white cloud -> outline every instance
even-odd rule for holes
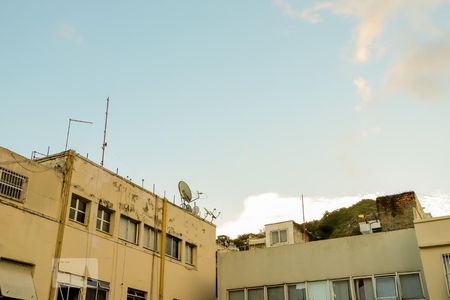
[[[81,44],[83,41],[83,39],[81,35],[77,33],[73,27],[69,25],[65,24],[63,25],[61,25],[58,29],[58,37],[62,38],[63,39],[72,41],[76,43],[77,44]]]
[[[265,224],[289,220],[293,220],[300,223],[302,222],[301,197],[285,197],[275,193],[267,193],[248,197],[244,201],[244,208],[238,217],[234,220],[227,221],[217,228],[217,235],[224,234],[233,237],[245,233],[257,233],[264,228]],[[375,199],[382,193],[336,197],[305,197],[305,216],[307,221],[318,219],[322,217],[325,211],[331,211],[343,207],[348,207],[363,199]],[[419,200],[427,212],[431,212],[433,216],[440,216],[450,214],[450,195],[442,193],[436,193],[427,195],[418,195]]]
[[[449,90],[450,82],[450,34],[448,39],[444,41],[436,43],[430,43],[422,45],[418,45],[408,52],[391,67],[387,73],[386,82],[386,87],[389,91],[398,92],[402,92],[422,101],[436,101],[447,98],[450,94]]]
[[[387,67],[384,77],[386,92],[400,92],[409,96],[423,100],[432,100],[447,99],[449,95],[447,87],[450,83],[450,43],[450,22],[442,22],[438,25],[434,24],[432,16],[434,10],[448,8],[450,4],[450,0],[391,0],[387,1],[373,0],[333,0],[317,1],[307,7],[301,7],[302,2],[298,0],[272,0],[288,16],[316,23],[322,21],[321,13],[330,12],[335,15],[354,19],[357,23],[353,29],[354,37],[354,46],[353,61],[358,64],[365,64],[373,58],[380,59],[389,53],[391,66]],[[389,43],[383,38],[390,35],[394,35],[396,39],[390,39]],[[363,105],[359,104],[355,107],[355,111],[363,111]],[[294,8],[294,2],[300,7]],[[393,22],[395,26],[391,26]]]

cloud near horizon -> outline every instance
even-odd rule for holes
[[[217,235],[227,235],[234,238],[243,233],[257,233],[263,230],[265,224],[289,220],[293,220],[299,223],[302,223],[302,218],[301,197],[280,196],[278,193],[265,193],[259,195],[249,196],[244,201],[244,208],[236,219],[225,222],[217,228]],[[304,197],[305,209],[305,220],[310,221],[320,219],[323,215],[325,211],[332,211],[339,208],[348,207],[363,199],[374,199],[383,194],[379,193],[370,194],[336,197]],[[427,195],[417,195],[421,204],[424,208],[426,212],[430,212],[434,216],[450,215],[450,194],[443,194],[439,192]]]

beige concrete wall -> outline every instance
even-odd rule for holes
[[[58,224],[58,219],[61,207],[59,202],[62,186],[62,174],[52,168],[48,168],[8,150],[0,147],[0,166],[28,178],[25,197],[22,202],[11,199],[0,195],[0,258],[10,259],[34,265],[33,270],[33,278],[38,299],[48,299],[51,281],[52,267],[52,260],[54,256]]]
[[[270,224],[265,225],[266,241],[266,247],[275,247],[287,244],[292,244],[294,243],[293,222],[291,221],[285,221],[287,222],[282,222]],[[287,230],[287,241],[288,242],[279,244],[273,245],[272,246],[271,236],[271,232],[277,230]]]
[[[357,236],[276,247],[243,252],[237,252],[219,253],[218,263],[219,300],[227,300],[227,289],[310,281],[343,278],[363,275],[421,271],[422,267],[414,229],[407,229],[390,232],[385,232],[361,236]]]
[[[420,254],[426,279],[427,286],[431,300],[448,299],[447,288],[445,281],[443,262],[442,255],[450,253],[450,216],[437,218],[425,219],[415,222],[417,238],[420,250]]]
[[[155,195],[128,181],[78,156],[75,160],[71,188],[71,192],[83,197],[89,200],[88,221],[83,225],[68,219],[65,229],[62,252],[62,258],[88,258],[98,260],[98,279],[106,281],[111,283],[110,299],[125,299],[128,286],[145,291],[154,297],[147,299],[157,299],[159,279],[159,254],[143,248],[143,232],[144,224],[161,229],[161,215],[162,199],[156,200]],[[167,218],[167,229],[168,233],[181,239],[181,261],[166,257],[164,299],[201,300],[211,300],[215,298],[215,226],[196,217],[169,203]],[[138,245],[134,245],[118,238],[120,214],[126,215],[140,222],[139,227],[140,232]],[[100,202],[107,203],[114,212],[114,225],[111,234],[106,234],[96,230],[97,207]],[[185,241],[197,245],[195,268],[185,263]],[[76,273],[70,266],[62,265],[59,270]]]

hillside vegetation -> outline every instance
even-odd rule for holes
[[[365,199],[347,208],[341,208],[330,212],[326,211],[321,219],[308,222],[306,226],[308,231],[313,234],[314,238],[319,240],[343,237],[357,235],[361,234],[359,230],[359,222],[365,220],[358,217],[358,215],[364,215],[365,219],[372,220],[377,218],[377,209],[375,200]],[[240,234],[236,239],[232,239],[225,235],[219,236],[217,240],[220,244],[228,246],[231,243],[235,244],[240,250],[248,250],[248,239],[264,237],[264,233],[253,234],[251,233]]]
[[[376,201],[368,199],[364,199],[353,205],[347,208],[341,208],[330,212],[326,211],[321,219],[307,223],[307,229],[318,239],[326,239],[357,235],[360,234],[358,222],[362,221],[363,219],[358,218],[358,215],[364,215],[367,220],[374,219],[377,217],[377,212]]]

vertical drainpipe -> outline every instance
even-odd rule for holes
[[[59,269],[59,260],[61,256],[63,238],[67,215],[68,206],[70,197],[70,191],[73,171],[74,157],[74,153],[71,149],[66,153],[67,157],[65,167],[65,172],[63,181],[63,185],[61,193],[61,199],[62,203],[61,207],[57,237],[57,241],[56,241],[54,257],[52,275],[50,286],[50,292],[49,299],[51,300],[56,299],[56,295],[57,289],[56,282],[57,276]]]
[[[164,277],[165,273],[164,272],[165,262],[166,234],[167,212],[167,201],[164,197],[162,200],[163,201],[162,212],[162,223],[161,228],[162,232],[161,235],[160,256],[160,272],[159,289],[159,300],[163,300],[164,298]]]

